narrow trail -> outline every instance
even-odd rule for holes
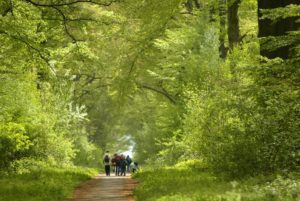
[[[76,189],[72,197],[65,200],[66,201],[134,201],[132,196],[132,192],[137,183],[132,179],[131,179],[130,175],[126,176],[127,177],[121,176],[113,176],[107,177],[102,173],[95,178],[83,184]]]

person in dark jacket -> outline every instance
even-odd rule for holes
[[[126,176],[126,170],[127,162],[124,155],[121,156],[120,164],[121,176]]]
[[[116,165],[115,172],[116,176],[120,176],[121,170],[120,166],[121,164],[121,159],[122,159],[120,155],[116,155],[115,159],[116,163]]]
[[[126,158],[127,166],[127,171],[129,174],[130,170],[130,165],[132,162],[132,160],[128,154]]]

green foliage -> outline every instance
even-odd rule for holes
[[[256,178],[233,181],[221,179],[209,173],[200,171],[191,167],[183,168],[181,164],[181,168],[162,168],[140,172],[135,175],[136,179],[141,182],[139,186],[135,191],[134,194],[138,201],[140,200],[151,201],[165,201],[169,200],[180,201],[258,201],[282,201],[280,200],[297,201],[299,198],[299,178],[288,178],[278,177],[277,179],[264,177],[258,177]]]
[[[103,153],[101,149],[97,148],[95,144],[90,143],[86,137],[84,135],[83,137],[79,137],[75,143],[76,151],[76,156],[74,160],[74,164],[76,165],[83,166],[98,168],[99,169],[103,167],[102,159],[103,155]]]
[[[263,9],[262,11],[262,15],[263,13],[262,19],[269,19],[273,21],[275,21],[279,19],[283,19],[291,17],[299,17],[300,15],[300,7],[299,5],[291,4],[283,8],[267,9]]]
[[[220,36],[226,39],[226,25],[221,25],[226,16],[216,17],[217,1],[189,1],[137,1],[116,1],[106,4],[102,1],[88,2],[75,2],[65,5],[58,5],[49,0],[36,3],[25,0],[15,0],[12,5],[7,1],[0,1],[0,133],[1,169],[19,171],[18,165],[27,160],[47,162],[53,166],[65,166],[72,165],[102,168],[101,160],[104,150],[120,152],[134,145],[135,159],[140,163],[147,163],[155,167],[160,167],[176,165],[177,169],[161,170],[161,172],[181,175],[184,179],[175,178],[176,182],[185,184],[181,192],[174,192],[175,186],[170,179],[161,174],[162,181],[154,180],[151,185],[159,184],[161,194],[155,198],[162,200],[202,200],[239,200],[241,195],[237,189],[231,189],[228,183],[212,179],[209,174],[199,173],[189,168],[204,169],[234,177],[296,170],[300,163],[299,142],[299,58],[299,31],[295,30],[284,35],[267,37],[258,39],[257,4],[255,0],[243,1],[239,4],[240,40],[228,53],[226,58],[220,58],[220,44],[229,42],[220,40]],[[278,21],[299,16],[299,5],[290,5],[283,8],[262,11],[264,20]],[[260,57],[260,50],[279,50],[285,47],[292,47],[287,60],[276,59],[270,60]],[[186,197],[188,182],[208,193]],[[218,196],[208,188],[198,182],[215,185]],[[145,183],[145,188],[150,198],[155,189]],[[265,199],[269,190],[266,186],[261,199]],[[223,9],[231,6],[234,1],[227,1]],[[188,7],[190,2],[195,5],[195,10]],[[283,196],[290,197],[288,193],[282,192]]]
[[[219,59],[218,27],[210,20],[207,8],[197,13],[197,17],[191,16],[187,17],[177,16],[176,22],[171,21],[163,36],[156,39],[153,47],[147,51],[147,58],[144,62],[145,69],[139,71],[139,82],[146,81],[162,91],[166,97],[173,96],[174,104],[162,104],[160,98],[147,95],[148,99],[153,108],[143,120],[140,130],[135,136],[137,144],[138,157],[144,161],[140,155],[144,156],[151,165],[158,166],[171,165],[185,159],[195,159],[202,160],[213,171],[233,176],[255,175],[262,172],[273,172],[286,169],[293,170],[299,165],[299,152],[296,145],[299,141],[299,132],[295,129],[299,127],[298,108],[298,89],[297,89],[299,73],[297,66],[299,61],[286,61],[278,63],[274,60],[264,64],[259,59],[259,41],[256,37],[257,29],[256,3],[252,1],[241,5],[241,21],[249,21],[248,26],[243,24],[241,32],[250,34],[244,37],[244,42],[230,51],[225,61]],[[288,35],[287,39],[270,42],[273,48],[278,45],[276,48],[296,43],[297,33],[294,38]],[[152,145],[147,147],[146,142]],[[147,114],[147,109],[142,111]]]
[[[89,179],[96,174],[95,170],[85,168],[67,167],[50,167],[43,162],[38,162],[30,160],[22,160],[24,161],[19,161],[17,165],[19,174],[11,174],[8,176],[2,176],[0,180],[0,200],[3,201],[11,200],[12,201],[41,201],[45,200],[58,201],[63,199],[71,195],[73,189],[81,183]]]
[[[259,145],[261,157],[260,160],[267,164],[266,171],[270,169],[293,169],[299,164],[299,152],[296,145],[299,140],[299,130],[298,132],[299,125],[297,116],[299,109],[299,103],[295,100],[299,99],[299,90],[296,83],[299,82],[298,76],[299,72],[295,67],[297,64],[293,62],[285,61],[283,62],[274,60],[269,62],[257,69],[255,82],[259,87],[256,96],[258,102],[258,106],[257,110],[260,115],[257,116],[256,123],[258,132],[261,133],[259,140],[256,144],[263,143]]]
[[[134,177],[142,182],[139,187],[135,190],[134,194],[137,198],[137,200],[143,200],[147,201],[154,200],[162,200],[179,198],[183,200],[190,199],[194,200],[193,198],[197,193],[201,192],[205,196],[213,194],[217,192],[224,192],[228,189],[230,189],[230,184],[217,180],[217,178],[211,175],[206,173],[202,173],[192,169],[183,169],[169,168],[165,169],[163,168],[159,168],[152,171],[145,171],[138,174]]]
[[[67,6],[58,8],[36,4],[28,1],[14,1],[12,5],[9,1],[0,1],[5,7],[0,16],[0,38],[1,42],[0,55],[0,114],[1,136],[1,148],[5,156],[5,168],[9,168],[12,161],[25,157],[31,157],[37,160],[44,160],[54,165],[70,164],[75,163],[84,166],[99,166],[99,158],[101,154],[101,149],[91,142],[90,137],[94,132],[87,131],[89,123],[83,105],[77,101],[77,90],[81,91],[80,84],[78,88],[73,78],[80,72],[85,73],[89,62],[99,59],[93,49],[88,47],[89,43],[85,41],[74,43],[73,39],[79,37],[86,38],[81,29],[95,29],[101,21],[109,21],[114,19],[112,13],[101,8],[85,4],[84,9],[78,10],[78,5]],[[86,14],[94,9],[100,9],[99,15],[92,15],[90,20],[81,20],[86,18]],[[7,129],[12,125],[19,125],[23,131],[13,133],[13,128],[9,134]],[[13,152],[9,150],[15,147],[25,143],[32,145]],[[4,146],[2,140],[15,139],[19,144],[11,142]],[[62,17],[68,18],[68,22],[63,22]],[[81,63],[84,59],[88,63]],[[96,20],[97,23],[89,23]],[[43,3],[52,3],[48,1]]]
[[[257,196],[259,201],[260,200],[267,200],[282,201],[287,200],[285,201],[290,201],[299,199],[300,195],[300,191],[299,190],[300,184],[299,180],[287,179],[281,178],[283,177],[279,177],[273,181],[263,185],[257,186],[254,187],[254,191],[257,192],[261,196]]]
[[[6,125],[0,125],[0,153],[1,159],[0,168],[7,168],[10,162],[19,157],[21,157],[22,153],[29,149],[29,148],[32,144],[28,138],[30,138],[29,137],[25,135],[25,130],[23,126],[21,125],[13,123],[10,123]]]

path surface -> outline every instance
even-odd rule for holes
[[[72,197],[65,201],[134,201],[132,196],[132,192],[135,186],[136,186],[136,182],[132,179],[131,179],[130,175],[124,177],[118,176],[120,177],[114,176],[107,177],[103,173],[93,179],[83,184],[76,189]]]

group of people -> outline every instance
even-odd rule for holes
[[[112,158],[111,156],[110,158],[109,151],[106,151],[105,155],[103,159],[104,166],[105,168],[106,176],[110,176],[111,170],[111,166],[112,168],[113,173],[114,172],[116,176],[126,176],[126,172],[133,172],[133,173],[139,169],[138,164],[136,161],[132,161],[132,160],[128,154],[126,157],[122,154],[114,154]]]

